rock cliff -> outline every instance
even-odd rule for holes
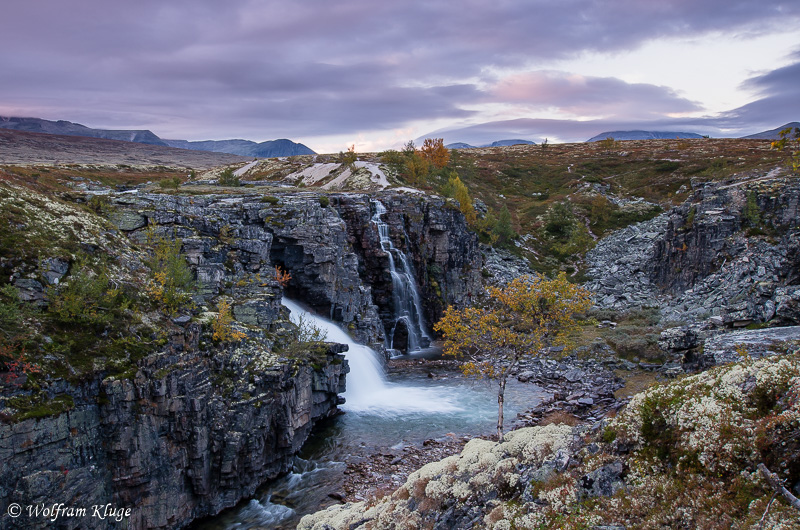
[[[800,186],[795,179],[778,178],[766,173],[720,183],[697,184],[693,194],[685,203],[654,219],[619,231],[604,239],[587,255],[593,280],[587,285],[596,292],[599,306],[617,309],[646,306],[660,306],[664,321],[691,322],[708,322],[715,326],[743,326],[751,323],[794,324],[798,322],[798,301],[800,297],[800,225]]]
[[[358,340],[381,348],[385,339],[385,317],[392,284],[386,272],[387,255],[380,245],[376,226],[371,223],[375,198],[364,194],[256,193],[176,195],[135,191],[109,194],[100,207],[107,222],[94,217],[92,230],[103,230],[116,246],[109,258],[127,283],[136,284],[135,278],[151,267],[147,252],[158,241],[177,241],[197,281],[191,304],[168,315],[138,314],[153,332],[149,350],[139,357],[125,353],[125,370],[109,371],[110,364],[87,369],[78,377],[46,376],[39,392],[48,400],[65,406],[25,416],[13,411],[17,399],[33,395],[27,387],[4,392],[0,405],[8,421],[0,427],[0,498],[4,506],[14,501],[29,507],[67,498],[72,506],[110,505],[132,510],[119,525],[134,528],[176,528],[236,504],[267,480],[287,471],[315,421],[336,414],[348,367],[339,345],[311,348],[301,360],[280,357],[290,326],[281,296],[299,298],[321,314],[341,323]],[[468,229],[461,214],[442,200],[386,192],[381,196],[394,245],[408,255],[420,284],[427,322],[437,319],[447,305],[464,303],[479,291],[481,260],[476,237]],[[21,298],[46,306],[53,295],[43,285],[76,282],[77,266],[69,259],[54,258],[38,261],[13,278]],[[229,301],[236,328],[247,340],[233,344],[211,339],[211,323],[217,316],[222,301]],[[107,527],[108,521],[87,517],[60,521],[66,528]],[[48,518],[27,518],[30,527],[48,527]],[[278,281],[275,266],[292,276],[288,281]],[[88,203],[92,197],[70,194],[69,200]],[[105,250],[102,243],[85,248],[94,255]],[[67,204],[52,202],[60,208],[73,211]],[[1,525],[12,524],[5,513]]]
[[[371,220],[375,212],[374,200],[380,200],[386,209],[383,220],[389,227],[389,234],[395,247],[410,257],[421,294],[425,319],[428,323],[437,322],[448,305],[464,306],[482,291],[480,273],[483,262],[476,235],[470,231],[461,213],[441,198],[386,192],[372,197],[360,194],[347,194],[333,195],[331,203],[345,221],[352,246],[359,258],[358,272],[364,283],[371,286],[373,298],[387,333],[392,329],[392,284],[388,269],[388,254],[381,248],[377,227]]]
[[[331,345],[319,367],[293,367],[256,348],[232,349],[213,355],[198,348],[199,326],[194,324],[175,334],[166,352],[146,358],[133,379],[108,378],[51,390],[65,392],[75,401],[72,410],[56,416],[25,420],[0,428],[1,496],[4,507],[14,501],[24,506],[65,502],[71,506],[87,508],[110,503],[114,507],[131,511],[118,526],[132,528],[179,528],[200,517],[214,514],[252,494],[261,483],[290,469],[293,457],[307,437],[314,422],[335,413],[347,368],[338,345]],[[60,528],[108,528],[109,522],[90,515],[57,521]],[[24,514],[20,520],[29,528],[49,528],[54,522]],[[0,526],[9,528],[13,521],[4,512]]]

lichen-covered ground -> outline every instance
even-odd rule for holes
[[[800,513],[780,497],[773,499],[773,491],[757,471],[760,462],[779,475],[789,489],[800,489],[800,353],[795,345],[787,345],[794,353],[729,365],[652,388],[637,395],[618,417],[591,426],[550,425],[520,429],[507,434],[502,444],[480,439],[470,440],[461,453],[427,465],[410,475],[404,485],[380,499],[336,506],[303,518],[298,528],[313,530],[351,528],[490,528],[499,530],[527,528],[590,528],[610,524],[620,528],[800,528]]]

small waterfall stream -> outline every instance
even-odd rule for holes
[[[403,326],[407,332],[407,352],[417,351],[430,345],[431,339],[425,328],[422,313],[421,302],[414,275],[407,256],[400,250],[394,247],[389,231],[389,227],[381,218],[387,211],[383,204],[377,200],[371,200],[376,210],[371,220],[377,227],[380,239],[381,248],[388,254],[389,262],[389,269],[392,280],[392,290],[394,325],[388,337],[389,349],[395,349],[395,337],[399,326]],[[396,266],[396,259],[401,267]]]
[[[447,413],[461,410],[451,393],[437,387],[410,386],[387,382],[377,353],[367,346],[357,343],[334,322],[309,313],[296,302],[284,298],[282,302],[291,312],[293,322],[298,323],[300,318],[326,332],[326,341],[347,344],[349,348],[345,355],[351,368],[347,378],[347,388],[344,394],[346,401],[341,408],[347,412],[397,416],[405,414],[426,413]]]

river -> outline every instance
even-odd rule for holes
[[[342,490],[347,463],[379,453],[399,450],[408,445],[420,446],[427,439],[442,439],[447,436],[484,435],[493,433],[496,426],[497,410],[495,386],[466,379],[451,368],[435,365],[425,365],[384,372],[376,353],[368,347],[356,343],[336,324],[311,314],[295,302],[284,299],[284,303],[292,312],[293,319],[300,315],[327,332],[327,341],[346,343],[350,350],[345,354],[352,369],[347,377],[346,403],[340,407],[345,413],[317,425],[295,461],[294,471],[263,486],[253,499],[249,499],[213,518],[197,523],[192,527],[201,530],[294,528],[301,517],[335,503],[328,495]],[[505,417],[512,420],[518,412],[536,405],[542,394],[537,387],[511,380],[506,391]],[[403,358],[420,358],[436,356],[435,350],[427,349]]]

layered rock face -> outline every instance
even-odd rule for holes
[[[258,347],[233,348],[211,355],[198,349],[199,325],[191,323],[185,330],[176,332],[164,354],[148,356],[133,379],[91,381],[81,386],[55,389],[73,396],[75,408],[55,417],[23,420],[0,430],[0,461],[4,462],[0,482],[0,498],[5,507],[13,501],[27,506],[62,502],[89,510],[89,516],[58,519],[59,528],[106,528],[114,524],[135,528],[174,528],[184,526],[194,519],[216,513],[253,494],[260,484],[290,469],[293,456],[306,439],[315,421],[335,413],[347,369],[339,345],[331,345],[320,368],[305,366],[294,369]],[[113,508],[130,509],[129,515],[116,522],[93,517],[91,507],[110,504]],[[20,520],[32,528],[50,528],[54,523],[45,517],[29,517],[25,511]],[[4,512],[0,527],[13,524]]]
[[[370,221],[375,212],[372,200],[380,200],[387,210],[383,220],[389,225],[393,246],[410,257],[421,295],[425,321],[430,323],[439,319],[448,305],[468,305],[481,291],[481,269],[483,261],[476,236],[468,228],[462,214],[442,199],[388,192],[371,196],[364,194],[281,194],[265,198],[259,195],[187,197],[160,195],[140,195],[117,199],[122,209],[114,217],[121,230],[128,230],[133,238],[143,240],[151,229],[182,239],[186,251],[197,268],[198,279],[207,295],[217,294],[232,282],[236,318],[248,324],[266,303],[263,295],[253,291],[252,284],[272,280],[275,275],[271,263],[278,264],[292,275],[285,293],[308,304],[318,313],[342,323],[356,340],[380,349],[391,326],[392,284],[388,269],[388,254],[381,248],[377,227]]]
[[[597,292],[598,305],[616,309],[644,306],[660,306],[665,320],[689,322],[709,321],[714,325],[740,326],[755,322],[771,322],[782,325],[797,323],[800,315],[800,225],[800,185],[796,180],[777,178],[767,175],[744,180],[704,184],[684,204],[652,220],[620,231],[601,241],[588,257],[594,279],[588,286]]]
[[[229,288],[234,298],[234,316],[244,323],[261,325],[274,320],[276,306],[280,308],[279,297],[263,287],[275,283],[275,263],[292,275],[285,289],[288,296],[302,300],[319,313],[344,324],[357,341],[380,346],[383,341],[383,332],[368,286],[361,281],[358,272],[358,258],[349,244],[346,225],[333,208],[322,206],[319,195],[310,193],[264,197],[259,195],[183,197],[156,194],[132,196],[122,200],[125,217],[138,216],[142,222],[119,225],[121,229],[135,227],[129,234],[135,239],[144,240],[152,229],[181,239],[206,296],[213,296]]]
[[[374,200],[380,200],[387,211],[382,218],[389,227],[389,233],[394,247],[410,258],[420,292],[425,319],[429,323],[437,321],[449,304],[461,307],[470,303],[482,290],[480,273],[483,262],[476,235],[469,230],[462,214],[439,198],[385,192],[372,197],[359,194],[332,195],[331,203],[345,221],[352,246],[359,257],[358,272],[365,284],[371,285],[373,298],[388,334],[394,325],[392,307],[392,283],[389,270],[387,253],[381,248],[377,226],[371,220],[375,212]]]
[[[88,508],[108,505],[131,511],[118,525],[134,528],[176,528],[236,504],[264,482],[290,470],[293,456],[305,441],[315,421],[336,414],[348,367],[339,344],[309,352],[309,362],[292,363],[273,354],[276,337],[286,332],[288,312],[281,304],[282,289],[274,274],[273,241],[299,250],[300,262],[292,262],[297,291],[321,277],[332,281],[321,288],[335,308],[351,299],[334,288],[349,278],[361,285],[354,266],[349,268],[345,227],[334,211],[323,209],[315,196],[316,208],[295,207],[288,201],[273,210],[274,201],[261,202],[259,197],[188,197],[121,193],[112,198],[110,220],[134,242],[178,238],[199,282],[195,302],[202,314],[178,314],[162,328],[165,345],[158,346],[128,375],[117,379],[98,373],[81,382],[52,381],[45,392],[70,402],[69,412],[5,424],[0,429],[0,498],[5,506],[15,501],[28,507],[66,500],[71,507]],[[221,295],[232,300],[233,316],[246,327],[248,341],[226,347],[211,344],[210,332],[202,333],[203,310]],[[90,515],[58,522],[67,528],[107,528],[110,521]],[[50,527],[48,517],[24,517],[26,526]],[[143,254],[129,250],[124,266],[135,270]],[[277,212],[283,219],[268,230],[264,219]],[[323,242],[338,251],[322,255]],[[359,329],[369,331],[369,324],[358,320]],[[382,333],[377,315],[372,329]],[[12,523],[4,512],[0,526]]]

